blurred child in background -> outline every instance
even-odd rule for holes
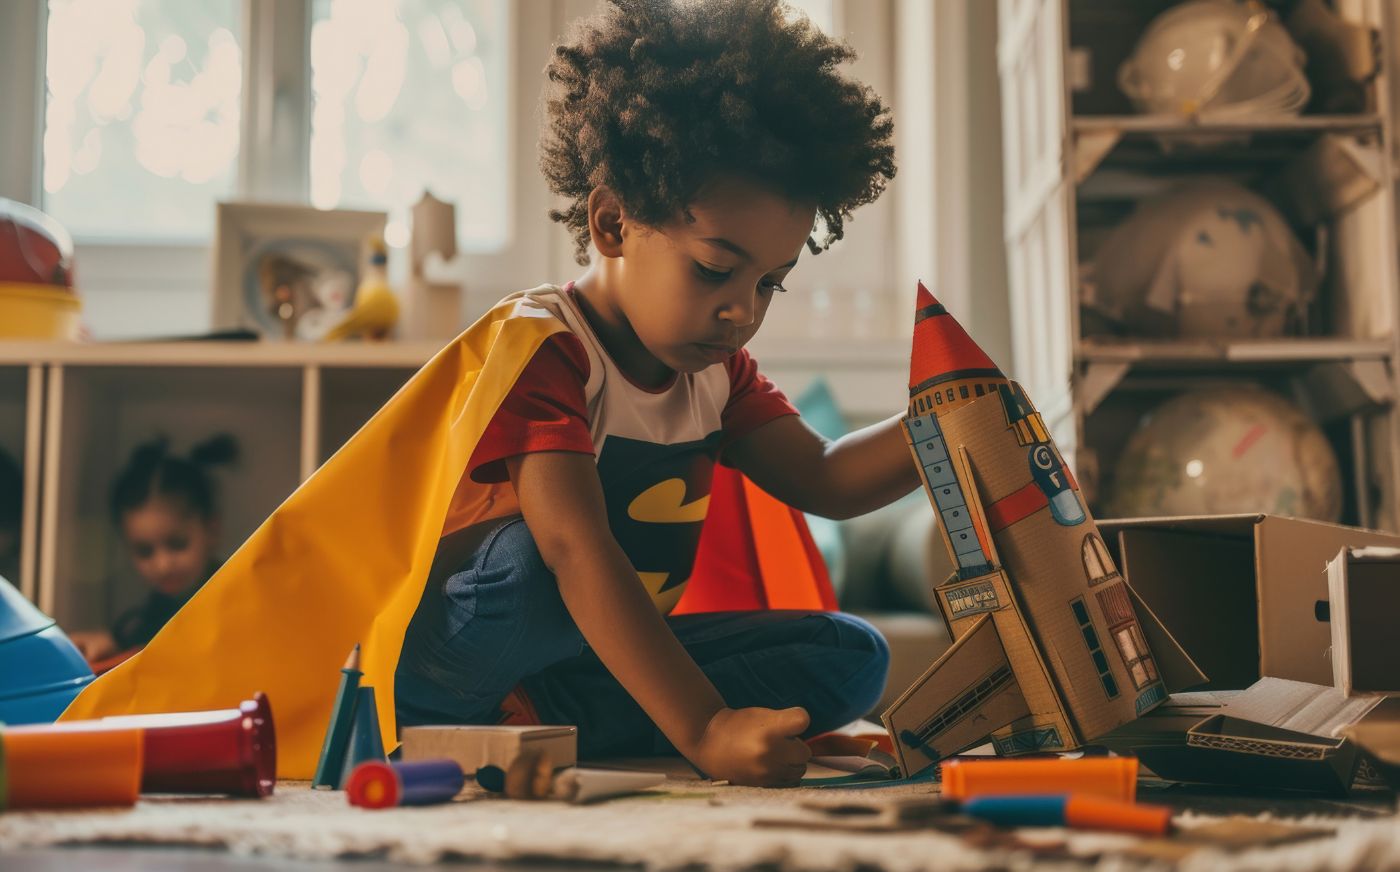
[[[89,661],[99,661],[143,647],[223,563],[218,554],[220,519],[215,485],[209,469],[236,460],[237,444],[228,434],[220,434],[195,447],[188,458],[171,454],[164,436],[138,447],[112,486],[111,513],[136,571],[151,589],[143,602],[120,615],[109,630],[71,633],[71,638]]]

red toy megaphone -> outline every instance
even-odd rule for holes
[[[276,784],[276,746],[274,725],[267,697],[261,691],[235,709],[110,717],[91,721],[78,721],[11,728],[8,733],[36,733],[141,729],[143,735],[142,792],[173,793],[214,793],[253,797],[270,796]]]

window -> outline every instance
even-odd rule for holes
[[[244,45],[240,36],[243,0],[191,3],[179,0],[48,0],[47,59],[43,141],[43,206],[82,240],[206,241],[212,229],[213,203],[239,195],[240,126],[245,103],[261,96],[243,93],[245,53],[266,47]],[[307,51],[311,75],[310,97],[299,105],[273,104],[275,110],[309,119],[309,191],[313,206],[388,209],[390,244],[404,246],[408,237],[407,209],[427,190],[458,205],[459,242],[467,249],[501,248],[510,232],[509,160],[508,15],[506,0],[313,0]]]
[[[1114,630],[1115,641],[1137,689],[1141,689],[1157,680],[1158,675],[1137,622]]]
[[[243,69],[239,0],[191,3],[186,0],[48,0],[42,171],[43,207],[76,237],[88,239],[206,239],[213,228],[213,203],[234,193],[239,146]]]
[[[501,170],[509,165],[506,0],[402,0],[394,4],[371,0],[314,0],[310,41],[311,90],[310,199],[317,208],[372,208],[389,210],[386,238],[390,246],[406,246],[409,234],[408,210],[426,191],[457,205],[458,244],[467,249],[500,249],[509,234],[509,174]]]
[[[1111,699],[1118,697],[1119,690],[1101,646],[1097,632],[1094,628],[1084,600],[1076,597],[1070,604],[1075,620],[1079,626],[1093,663],[1098,674],[1107,697]]]
[[[98,340],[199,333],[209,328],[209,252],[215,201],[240,198],[389,211],[391,242],[405,239],[403,208],[426,190],[456,205],[461,253],[450,271],[465,287],[463,316],[473,318],[505,294],[546,280],[567,280],[575,271],[569,234],[546,216],[557,204],[536,168],[535,142],[539,132],[541,72],[572,20],[598,9],[594,0],[0,0],[0,50],[9,62],[0,113],[11,125],[0,129],[0,193],[50,210],[75,236],[85,322]],[[879,202],[863,208],[836,249],[799,271],[785,317],[771,319],[765,333],[785,354],[824,334],[857,341],[906,336],[907,286],[892,294],[895,183]],[[891,103],[895,98],[892,0],[791,0],[815,25],[850,42],[861,56],[851,71]],[[338,29],[356,39],[328,40]]]
[[[1093,586],[1118,579],[1120,576],[1102,540],[1095,534],[1090,533],[1084,537],[1082,548],[1082,554],[1085,572],[1089,585]]]

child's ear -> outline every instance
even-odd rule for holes
[[[588,198],[588,215],[591,240],[594,246],[602,256],[612,258],[620,257],[622,253],[623,229],[624,214],[621,203],[615,193],[605,186],[600,186],[593,189]]]

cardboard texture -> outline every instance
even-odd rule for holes
[[[1373,547],[1343,549],[1327,566],[1333,683],[1346,697],[1362,694],[1400,694],[1400,646],[1395,642],[1396,622],[1400,615],[1400,549]]]
[[[1337,688],[1266,677],[1247,690],[1232,696],[1221,709],[1175,737],[1168,732],[1158,738],[1163,744],[1131,745],[1142,763],[1163,779],[1343,795],[1350,787],[1359,762],[1357,746],[1342,735],[1342,731],[1363,719],[1380,701],[1379,697],[1346,699]]]
[[[882,716],[907,776],[989,735],[999,754],[1072,749],[1146,713],[1166,699],[1168,692],[1128,590],[1045,424],[1019,384],[1010,381],[920,283],[911,358],[910,405],[905,420],[906,437],[940,521],[938,528],[958,572],[936,590],[940,610],[957,642]],[[1174,666],[1191,661],[1154,618],[1154,637],[1172,649]],[[1015,682],[1013,695],[1002,678]]]
[[[1329,595],[1326,567],[1342,548],[1370,546],[1400,547],[1400,536],[1327,523],[1276,516],[1256,515],[1109,520],[1099,525],[1107,543],[1115,553],[1133,590],[1173,633],[1203,672],[1211,678],[1208,689],[1245,689],[1262,677],[1283,678],[1320,685],[1333,684],[1332,627],[1326,618]]]
[[[483,766],[491,765],[506,771],[514,761],[527,751],[537,751],[545,755],[555,769],[575,765],[577,761],[577,728],[570,726],[490,726],[445,725],[408,727],[402,729],[402,759],[406,761],[437,759],[451,759],[458,763],[466,774],[471,775]]]
[[[1386,698],[1361,722],[1344,728],[1341,733],[1359,746],[1368,757],[1370,766],[1381,780],[1391,788],[1400,791],[1400,698]]]

